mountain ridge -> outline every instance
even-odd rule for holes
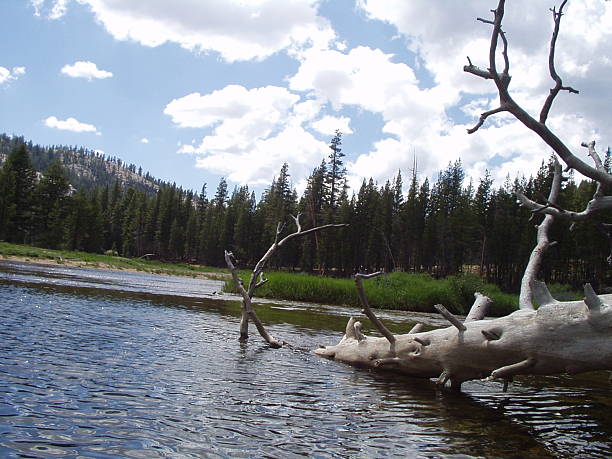
[[[14,147],[25,144],[34,168],[41,175],[56,160],[62,164],[69,178],[70,184],[76,189],[92,189],[99,186],[109,186],[117,182],[124,188],[132,187],[148,194],[155,194],[165,182],[152,176],[147,172],[143,174],[142,167],[126,163],[119,158],[76,146],[72,147],[63,145],[42,146],[26,140],[21,136],[12,136],[5,134],[0,134],[0,168]]]

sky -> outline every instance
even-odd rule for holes
[[[205,182],[213,190],[222,176],[233,186],[246,184],[260,193],[287,161],[293,185],[301,193],[308,175],[330,154],[329,143],[336,129],[341,130],[348,180],[354,192],[370,176],[381,185],[401,172],[406,184],[415,167],[419,179],[434,178],[450,163],[460,158],[467,174],[476,184],[487,169],[499,185],[509,176],[533,174],[552,151],[523,125],[507,115],[492,116],[476,134],[467,134],[482,112],[498,105],[494,84],[463,72],[468,56],[474,64],[486,69],[491,27],[475,18],[490,18],[497,1],[482,0],[0,0],[0,132],[21,136],[38,144],[82,146],[136,164],[156,177],[198,191]],[[580,142],[596,140],[601,152],[612,143],[611,77],[612,71],[612,2],[601,0],[569,0],[558,40],[556,66],[565,83],[581,91],[579,95],[560,93],[547,123],[576,154],[588,161]],[[547,57],[555,0],[512,0],[507,2],[504,28],[508,37],[512,96],[535,116],[553,84],[548,74]]]

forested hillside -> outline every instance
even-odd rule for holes
[[[92,189],[98,186],[104,186],[118,181],[122,187],[133,187],[151,194],[156,192],[161,184],[160,181],[150,176],[148,172],[143,174],[142,168],[138,168],[133,164],[127,164],[115,157],[107,157],[103,154],[80,147],[58,146],[43,147],[29,142],[25,142],[24,138],[0,134],[0,167],[16,146],[25,143],[33,168],[38,172],[42,173],[56,160],[60,162],[68,176],[71,185],[76,189]]]
[[[17,143],[0,172],[0,240],[95,252],[114,250],[125,256],[152,254],[159,259],[178,260],[217,266],[224,266],[224,248],[233,251],[242,267],[257,261],[273,240],[278,222],[287,222],[286,232],[293,231],[291,215],[302,213],[301,221],[304,228],[332,222],[349,223],[350,227],[314,234],[283,249],[272,262],[274,267],[347,275],[359,270],[397,269],[443,276],[465,272],[478,273],[507,290],[516,289],[535,240],[534,219],[542,219],[517,206],[514,191],[520,190],[535,200],[548,193],[552,176],[550,166],[544,163],[534,177],[509,178],[496,188],[487,174],[476,183],[467,181],[460,161],[448,165],[433,183],[414,174],[405,180],[401,174],[381,185],[367,179],[355,193],[349,193],[345,184],[346,171],[342,163],[341,142],[339,134],[332,140],[330,157],[313,170],[303,195],[299,197],[291,185],[288,166],[284,164],[259,201],[247,186],[229,188],[223,178],[210,195],[205,183],[200,193],[157,182],[160,188],[153,194],[143,187],[125,186],[117,179],[111,185],[80,187],[70,195],[68,169],[59,161],[51,162],[41,178],[37,179],[29,144]],[[610,283],[610,271],[607,266],[608,240],[594,222],[576,224],[572,231],[564,222],[557,222],[551,237],[559,243],[547,253],[543,274],[547,281],[579,284],[589,281],[602,288]],[[595,184],[590,181],[575,182],[572,178],[564,183],[560,204],[564,208],[582,208],[593,194]]]

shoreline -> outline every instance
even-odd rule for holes
[[[98,261],[93,262],[81,260],[58,258],[42,258],[1,254],[0,261],[9,261],[47,266],[64,266],[72,268],[87,268],[119,272],[144,273],[155,275],[165,275],[181,277],[189,277],[223,281],[231,277],[230,273],[214,272],[207,273],[195,271],[182,270],[179,268],[171,268],[155,267],[139,269],[132,267],[122,267]]]

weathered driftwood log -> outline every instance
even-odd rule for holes
[[[522,309],[502,318],[483,319],[486,308],[491,302],[488,298],[476,293],[476,302],[464,322],[454,317],[453,325],[446,328],[400,335],[395,335],[393,344],[387,338],[366,336],[361,331],[362,325],[353,318],[349,320],[344,337],[338,344],[314,350],[316,354],[354,365],[381,369],[418,377],[437,378],[437,384],[444,385],[449,380],[452,387],[458,389],[464,381],[487,378],[502,380],[505,384],[516,375],[574,373],[596,370],[612,370],[612,295],[597,296],[588,283],[585,287],[585,301],[559,302],[553,299],[544,284],[538,282],[533,289],[535,298],[541,305],[538,310]]]

